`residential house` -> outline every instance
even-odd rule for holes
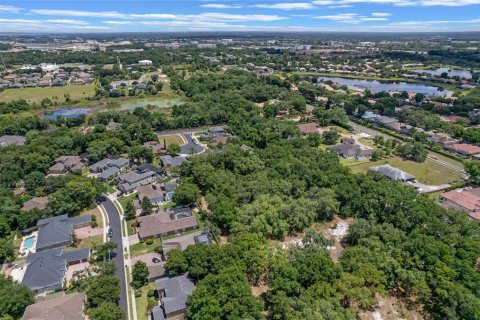
[[[90,253],[89,248],[67,251],[62,248],[55,248],[39,252],[28,254],[26,261],[26,269],[21,284],[26,286],[36,293],[42,293],[52,291],[63,288],[67,269],[71,265],[88,261]]]
[[[445,133],[438,133],[431,131],[429,132],[427,132],[427,139],[433,142],[438,143],[444,146],[446,146],[458,143],[458,140],[457,140],[453,138],[449,135]]]
[[[26,142],[26,137],[22,136],[14,135],[4,135],[0,137],[0,147],[13,146],[11,145],[19,146],[24,145]]]
[[[24,203],[21,209],[22,211],[26,212],[30,211],[34,209],[42,210],[45,209],[48,203],[48,197],[35,197],[29,200]]]
[[[114,131],[118,129],[118,128],[122,125],[113,121],[110,121],[106,126],[106,131]]]
[[[160,159],[162,163],[163,168],[167,171],[169,171],[173,168],[178,167],[184,162],[188,160],[187,159],[185,156],[179,156],[173,157],[169,155],[164,155],[166,156],[161,156]]]
[[[175,277],[159,279],[155,281],[156,286],[160,299],[160,305],[152,309],[152,320],[163,320],[178,319],[184,316],[187,306],[186,304],[189,296],[191,295],[195,288],[194,283],[188,278],[187,274]]]
[[[61,156],[56,159],[55,158],[55,163],[54,165],[50,167],[48,172],[51,174],[61,174],[67,171],[74,171],[83,169],[86,165],[88,160],[84,157],[80,156]]]
[[[143,144],[143,145],[146,149],[147,148],[151,149],[154,155],[159,155],[163,152],[164,152],[166,148],[165,147],[163,143],[160,143],[156,141],[148,141]]]
[[[178,207],[169,211],[159,212],[161,213],[146,216],[142,216],[137,219],[138,225],[138,236],[141,241],[148,238],[159,237],[184,232],[198,228],[198,222],[189,207]]]
[[[346,159],[354,159],[352,158],[361,159],[366,159],[370,158],[373,152],[373,150],[362,147],[360,145],[349,143],[342,143],[341,145],[335,146],[330,149],[332,151]]]
[[[312,133],[319,133],[319,126],[317,123],[311,122],[310,123],[300,124],[297,126],[300,131],[303,135],[308,135]]]
[[[480,220],[480,187],[475,188],[463,188],[449,191],[441,194],[439,201],[442,206],[448,209],[455,209],[461,211],[466,212],[471,219],[476,220]]]
[[[130,165],[130,160],[125,158],[117,157],[110,157],[112,158],[107,158],[100,161],[90,166],[90,171],[95,173],[99,173],[97,178],[104,181],[108,180],[116,175],[124,169]]]
[[[369,171],[377,172],[382,175],[395,181],[403,181],[401,182],[410,181],[414,181],[415,177],[397,168],[391,166],[387,164],[383,165],[377,166],[369,168]]]
[[[118,185],[118,189],[123,193],[128,193],[133,191],[138,187],[142,185],[148,184],[153,182],[159,178],[162,171],[159,169],[151,165],[142,165],[135,170],[129,171],[117,177]]]
[[[212,127],[208,128],[207,132],[214,136],[222,136],[226,134],[226,132],[224,128],[219,126],[215,127]]]
[[[85,320],[86,316],[84,312],[86,304],[86,295],[82,292],[76,292],[71,294],[70,294],[47,300],[30,305],[26,308],[22,319],[25,320]]]
[[[37,224],[38,233],[36,245],[36,252],[53,248],[71,245],[72,243],[72,234],[75,229],[86,226],[91,225],[91,215],[87,215],[74,217],[70,217],[66,214],[64,215],[56,216],[39,220]]]
[[[473,156],[478,156],[480,153],[480,147],[474,145],[462,143],[456,143],[445,146],[446,150],[457,153],[462,155]]]

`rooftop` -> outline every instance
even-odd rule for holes
[[[146,238],[154,236],[162,235],[174,232],[181,230],[194,228],[198,226],[198,222],[195,216],[190,215],[186,214],[182,217],[178,219],[178,213],[174,212],[166,212],[166,211],[157,214],[139,217],[138,220],[139,227],[138,228],[138,233],[140,238]]]
[[[57,216],[39,220],[37,223],[38,231],[38,235],[36,249],[38,251],[56,246],[61,246],[71,243],[73,229],[77,226],[85,224],[91,221],[91,215],[80,216],[71,218],[66,215]]]
[[[301,133],[305,134],[314,133],[318,133],[319,124],[312,122],[310,123],[300,124],[297,126]]]
[[[164,311],[167,315],[176,312],[181,311],[186,309],[186,303],[188,298],[191,294],[195,288],[194,284],[185,274],[183,275],[171,278],[163,278],[155,281],[157,289],[165,294],[161,299]]]
[[[81,292],[77,292],[70,294],[64,296],[49,300],[33,304],[27,307],[24,313],[23,320],[84,320],[84,315],[83,311],[86,298],[85,293]]]
[[[397,168],[391,166],[387,164],[383,165],[372,167],[369,170],[378,172],[384,176],[396,181],[406,181],[413,180],[416,178],[415,177]]]

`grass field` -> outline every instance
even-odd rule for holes
[[[31,103],[34,102],[39,102],[45,98],[49,98],[54,101],[63,102],[65,101],[64,94],[69,94],[72,100],[90,97],[95,94],[95,86],[93,83],[88,85],[70,85],[62,87],[29,88],[13,89],[7,89],[0,93],[0,102],[8,102],[14,100],[24,99]],[[57,97],[57,99],[53,99],[53,97]]]
[[[82,212],[81,215],[86,215],[90,214],[95,216],[96,217],[96,221],[98,226],[96,227],[101,228],[103,228],[103,220],[102,215],[97,207],[96,208],[86,211]]]
[[[424,163],[420,163],[404,160],[396,157],[389,159],[383,160],[350,166],[350,169],[355,173],[361,172],[362,173],[366,173],[370,167],[376,166],[384,164],[389,164],[394,167],[398,168],[416,177],[419,182],[429,185],[436,185],[450,183],[460,180],[464,177],[458,172],[446,168],[428,159]]]
[[[156,288],[155,284],[154,282],[146,285],[139,289],[140,291],[141,289],[141,297],[136,298],[136,305],[137,319],[140,320],[147,320],[148,318],[146,313],[148,304],[148,297],[147,295],[149,290],[155,290]],[[155,299],[153,297],[149,299]]]
[[[430,152],[430,153],[435,155],[438,159],[454,165],[459,167],[464,168],[464,166],[462,162],[445,156],[434,152]]]
[[[176,134],[171,134],[173,135],[159,135],[158,137],[160,142],[163,143],[164,139],[165,141],[167,146],[170,144],[175,143],[179,145],[183,145],[185,143],[183,139],[180,135]]]
[[[154,238],[154,243],[150,245],[146,244],[146,242],[141,242],[130,246],[130,253],[131,257],[134,257],[149,253],[153,253],[156,247],[161,245],[161,240],[158,238]]]
[[[135,192],[134,194],[130,194],[130,195],[119,198],[118,200],[120,203],[124,211],[126,210],[126,206],[128,202],[133,201],[137,195]]]
[[[366,146],[373,147],[371,148],[375,147],[375,146],[374,142],[371,139],[363,138],[359,138],[358,141],[362,144]]]
[[[92,248],[94,247],[94,243],[98,245],[103,243],[103,235],[96,235],[98,236],[93,236],[89,238],[83,239],[80,242],[79,246],[76,248],[74,249],[88,248]]]

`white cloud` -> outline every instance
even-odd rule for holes
[[[18,7],[6,5],[0,5],[0,13],[18,13],[23,9]]]
[[[339,13],[341,14],[316,16],[315,19],[335,21],[344,23],[355,24],[363,22],[376,21],[385,21],[389,19],[385,18],[391,14],[385,13],[373,13],[369,16],[362,15],[355,13]]]
[[[391,13],[371,13],[371,16],[376,17],[386,17],[391,16]]]
[[[316,0],[311,3],[322,6],[328,5],[357,4],[365,3],[382,4],[388,4],[398,6],[422,6],[426,7],[433,6],[445,6],[452,7],[461,6],[476,5],[480,4],[480,0],[340,0],[336,1],[332,0]]]
[[[112,20],[106,20],[108,21],[103,21],[101,22],[105,24],[116,25],[134,25],[134,23],[130,21],[124,21]]]
[[[30,11],[35,14],[41,15],[54,16],[86,17],[97,18],[120,18],[125,19],[128,15],[114,11],[108,12],[83,11],[75,10],[61,10],[39,9],[34,9]]]
[[[60,19],[54,19],[52,20],[44,20],[45,22],[50,23],[60,24],[73,25],[87,25],[90,23],[83,21],[76,20]]]
[[[204,4],[200,6],[204,8],[222,9],[236,9],[244,7],[241,5],[231,5],[223,4],[212,3],[208,4]]]
[[[289,3],[285,3],[265,4],[260,4],[252,5],[252,7],[259,8],[271,9],[290,10],[308,10],[316,8],[312,3],[304,2],[291,2]]]

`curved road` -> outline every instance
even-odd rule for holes
[[[115,254],[112,260],[116,265],[117,269],[115,275],[119,278],[120,282],[120,298],[118,303],[120,307],[125,313],[127,319],[129,319],[128,307],[127,292],[127,287],[125,273],[125,267],[123,251],[122,234],[121,224],[122,222],[117,208],[111,200],[107,197],[100,203],[105,209],[108,215],[110,226],[112,228],[113,234],[112,238],[109,240],[117,244],[117,248],[112,252]]]

